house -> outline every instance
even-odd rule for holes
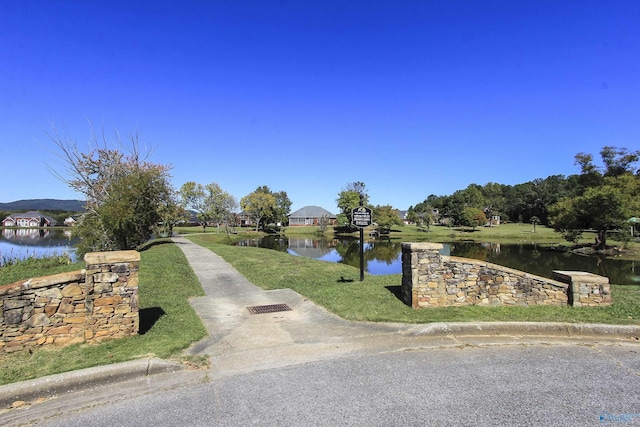
[[[325,218],[328,220],[327,225],[336,225],[336,215],[318,206],[306,206],[289,215],[289,226],[315,226],[320,225],[321,218]]]
[[[397,210],[398,214],[404,225],[408,225],[412,222],[408,220],[408,212],[410,211],[404,210]]]
[[[237,215],[236,218],[236,224],[238,224],[242,227],[253,227],[255,226],[255,222],[253,218],[248,214],[243,211]]]
[[[54,226],[58,223],[56,220],[48,216],[46,216],[37,211],[28,211],[30,212],[11,214],[2,221],[2,226],[7,227],[47,227]]]
[[[70,227],[77,225],[78,221],[77,219],[72,216],[66,218],[65,219],[63,223],[65,226]]]

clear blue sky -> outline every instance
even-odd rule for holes
[[[596,154],[605,145],[640,149],[640,1],[345,1],[79,1],[0,1],[0,202],[34,198],[80,198],[47,170],[46,164],[57,166],[47,134],[52,121],[84,147],[90,133],[87,119],[110,134],[137,132],[143,143],[156,148],[151,161],[172,165],[173,184],[178,187],[187,181],[218,184],[239,199],[262,185],[288,193],[294,209],[317,204],[335,213],[337,195],[348,182],[364,181],[372,202],[405,209],[432,194],[450,194],[472,183],[516,184],[551,175],[577,173],[573,156],[580,151]]]

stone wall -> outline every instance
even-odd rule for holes
[[[403,276],[402,283],[402,297],[404,302],[414,308],[479,305],[489,306],[532,305],[580,306],[595,305],[607,305],[611,303],[608,278],[582,272],[553,272],[558,280],[549,279],[483,261],[449,256],[443,256],[439,252],[444,246],[438,243],[402,243]]]
[[[29,279],[0,287],[0,353],[15,351],[47,345],[67,345],[75,343],[90,343],[137,334],[139,327],[138,304],[138,272],[141,255],[135,251],[116,251],[111,252],[87,253],[84,258],[87,268],[79,271]]]

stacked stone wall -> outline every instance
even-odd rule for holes
[[[444,245],[436,243],[403,243],[402,248],[403,271],[402,292],[403,302],[415,308],[478,305],[489,306],[534,305],[576,306],[606,305],[611,303],[608,278],[581,272],[560,272],[556,281],[483,261],[449,256],[443,256],[439,252]]]
[[[79,271],[29,279],[0,287],[0,353],[16,351],[48,345],[60,346],[85,342],[89,343],[137,334],[139,329],[138,302],[138,275],[140,256],[137,251],[117,251],[111,252],[89,253],[85,255],[86,268]]]

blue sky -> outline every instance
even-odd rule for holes
[[[317,204],[335,213],[337,195],[348,182],[363,181],[373,203],[405,209],[432,194],[447,195],[472,183],[495,182],[512,185],[555,174],[577,174],[573,156],[580,151],[596,154],[605,145],[640,149],[640,3],[636,1],[240,1],[19,1],[0,1],[0,202],[37,198],[80,198],[50,173],[46,165],[60,168],[46,134],[53,122],[58,130],[68,132],[83,149],[90,134],[89,121],[109,134],[137,132],[145,145],[155,147],[152,162],[172,165],[173,184],[215,182],[239,199],[263,185],[288,193],[294,209]]]

